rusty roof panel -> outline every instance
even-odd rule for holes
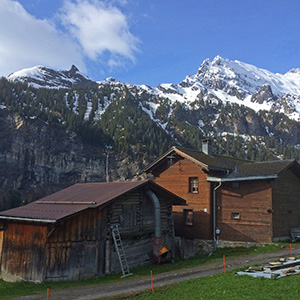
[[[28,219],[27,221],[33,220],[40,220],[57,221],[85,210],[89,208],[99,207],[107,205],[111,201],[127,193],[148,184],[165,195],[165,190],[156,184],[149,180],[141,180],[143,181],[100,183],[82,183],[76,184],[53,194],[47,196],[24,206],[0,212],[0,218],[10,217]],[[170,198],[178,205],[186,204],[184,200],[169,192],[168,193]]]

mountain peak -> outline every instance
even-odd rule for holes
[[[89,79],[87,76],[80,72],[78,68],[73,64],[70,70],[63,70],[57,71],[40,65],[31,68],[23,69],[14,73],[10,74],[7,78],[11,81],[15,81],[26,82],[30,85],[37,88],[72,88],[78,86],[90,86],[97,85],[97,83]]]
[[[212,64],[213,65],[220,65],[224,63],[225,61],[225,59],[218,55],[213,59]]]
[[[70,70],[71,73],[74,73],[79,72],[79,69],[74,65],[73,64]]]

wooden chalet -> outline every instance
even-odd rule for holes
[[[115,245],[112,238],[112,225],[118,225],[128,264],[130,268],[152,262],[155,255],[160,255],[160,247],[175,252],[174,231],[172,205],[184,205],[185,201],[151,181],[146,180],[134,182],[93,183],[77,184],[22,207],[0,212],[0,268],[2,280],[15,281],[20,279],[36,282],[66,280],[77,280],[94,277],[113,272],[119,272],[121,269]],[[158,247],[155,253],[154,241]]]
[[[177,206],[173,207],[176,235],[188,239],[199,239],[212,240],[216,243],[217,239],[229,241],[256,242],[266,243],[289,237],[291,228],[300,227],[300,165],[294,160],[263,162],[253,162],[212,154],[212,146],[209,140],[205,140],[201,151],[188,149],[181,147],[173,147],[147,167],[145,171],[153,174],[155,182],[187,201],[187,206],[183,207]]]

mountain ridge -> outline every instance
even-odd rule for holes
[[[201,150],[201,139],[209,137],[213,140],[213,153],[251,160],[300,159],[300,136],[298,80],[300,69],[294,69],[280,76],[247,64],[216,57],[213,61],[205,60],[196,73],[188,76],[178,84],[163,83],[155,87],[120,82],[111,77],[99,82],[91,81],[74,66],[70,70],[56,71],[42,67],[35,68],[23,71],[23,77],[16,74],[0,79],[0,116],[4,127],[0,133],[1,137],[0,152],[0,168],[6,176],[0,177],[0,205],[8,197],[13,198],[15,190],[28,200],[28,193],[43,192],[47,193],[76,182],[106,181],[106,157],[109,156],[110,176],[111,180],[127,180],[140,177],[144,166],[174,145]],[[50,136],[54,147],[47,147]],[[253,71],[250,75],[245,72],[246,68]],[[277,89],[271,87],[278,83]],[[277,90],[286,92],[280,94]]]

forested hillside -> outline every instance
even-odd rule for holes
[[[213,139],[213,152],[251,160],[300,159],[300,123],[292,120],[282,113],[261,110],[257,112],[248,107],[234,103],[225,103],[214,97],[198,97],[187,106],[185,102],[175,101],[133,85],[128,85],[112,80],[92,86],[63,89],[35,88],[25,83],[9,81],[5,78],[0,78],[1,141],[0,148],[0,167],[2,174],[0,180],[0,209],[5,209],[29,201],[73,183],[81,181],[106,181],[107,172],[111,180],[128,180],[141,175],[142,168],[173,145],[200,149],[202,138],[209,136]],[[107,157],[109,164],[109,171],[107,171]]]

